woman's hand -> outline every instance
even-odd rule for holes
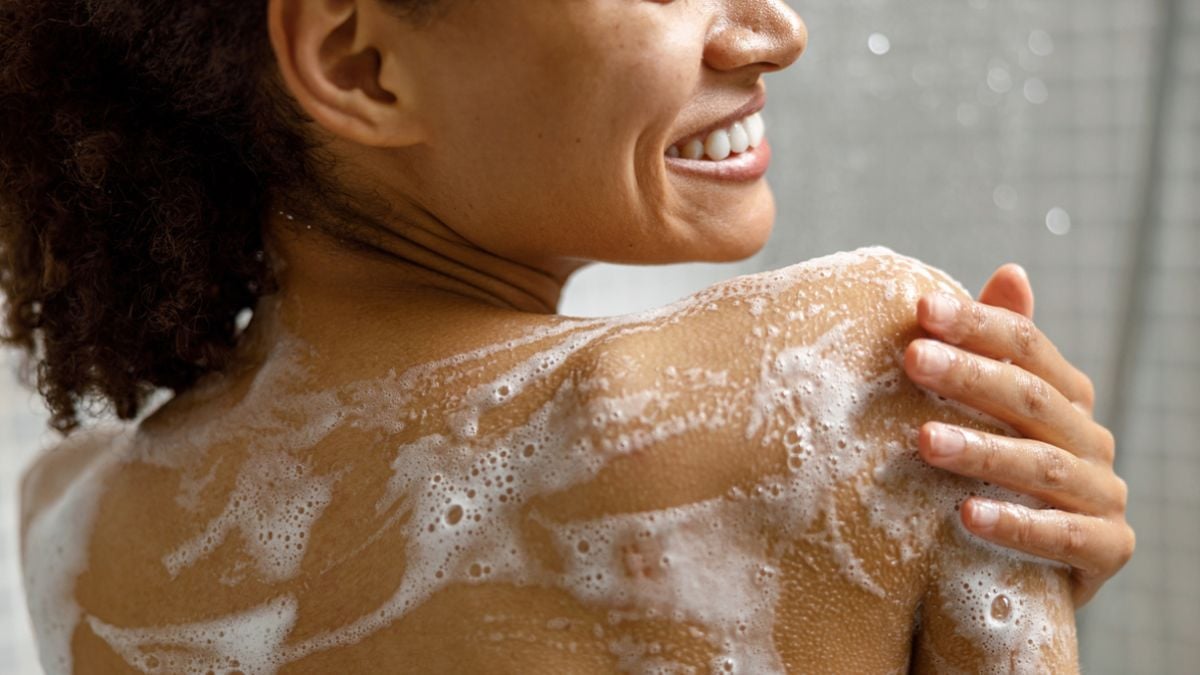
[[[1036,497],[1049,506],[1041,510],[972,496],[960,509],[966,529],[992,542],[1072,566],[1074,605],[1080,607],[1132,557],[1135,535],[1125,519],[1127,486],[1113,471],[1114,439],[1109,430],[1093,421],[1094,390],[1091,380],[1068,362],[1032,322],[1033,295],[1025,272],[1017,265],[1005,265],[993,275],[975,303],[963,307],[954,297],[935,293],[920,299],[917,320],[935,339],[915,339],[905,353],[905,369],[910,378],[927,389],[995,417],[1017,430],[1025,438],[1011,438],[935,422],[923,424],[919,440],[920,454],[929,464]]]

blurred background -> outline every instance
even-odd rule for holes
[[[1200,662],[1200,0],[791,0],[811,30],[808,52],[788,71],[768,78],[767,125],[775,154],[770,176],[780,208],[772,240],[759,255],[738,264],[639,268],[597,265],[571,281],[560,311],[574,315],[617,314],[664,304],[733,275],[780,267],[836,251],[880,243],[944,269],[976,293],[993,270],[1007,261],[1020,262],[1030,274],[1037,297],[1036,321],[1072,362],[1094,378],[1098,394],[1097,418],[1118,437],[1118,471],[1130,485],[1129,518],[1138,533],[1137,555],[1078,617],[1084,673],[1195,673]],[[54,437],[44,431],[44,413],[33,396],[15,383],[16,354],[0,353],[0,673],[38,673],[21,593],[16,534],[16,481],[25,462]]]

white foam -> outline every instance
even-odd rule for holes
[[[146,673],[201,675],[236,672],[246,675],[269,675],[282,666],[283,644],[297,616],[297,602],[289,595],[274,599],[264,605],[209,621],[149,629],[116,627],[93,617],[88,618],[89,626],[132,666]]]
[[[953,621],[957,632],[983,651],[983,660],[979,672],[990,673],[1031,673],[1048,672],[1049,666],[1042,658],[1045,649],[1053,647],[1058,640],[1075,640],[1073,625],[1061,626],[1051,618],[1049,610],[1040,600],[1031,597],[1028,589],[1009,580],[1002,567],[978,559],[961,556],[951,556],[942,563],[938,584],[943,610]],[[1031,567],[1038,573],[1039,594],[1047,588],[1057,591],[1058,597],[1069,597],[1063,581],[1051,565]]]
[[[314,476],[304,464],[284,453],[272,452],[253,455],[242,466],[226,508],[199,533],[164,556],[163,564],[172,577],[209,555],[234,531],[241,531],[243,549],[252,559],[256,569],[263,579],[271,583],[285,581],[297,573],[306,550],[311,526],[324,510],[332,497],[333,477]],[[235,580],[226,576],[229,584]]]
[[[73,671],[71,640],[82,614],[74,593],[76,580],[87,568],[87,550],[98,505],[113,464],[99,452],[59,498],[32,519],[24,540],[23,569],[25,590],[42,666],[49,675],[68,674]],[[121,452],[121,436],[113,434],[103,443],[105,451],[114,456]]]
[[[732,672],[757,673],[782,672],[783,666],[773,642],[774,608],[779,594],[777,574],[767,560],[767,543],[755,530],[731,528],[729,524],[747,522],[747,510],[755,507],[747,501],[720,498],[667,510],[608,517],[563,525],[535,516],[535,520],[552,533],[565,568],[555,583],[588,605],[621,609],[620,620],[668,617],[677,622],[693,622],[711,628],[707,638],[721,648],[716,662],[739,665]],[[633,653],[625,652],[623,659],[634,659]]]

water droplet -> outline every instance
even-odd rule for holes
[[[1001,184],[996,187],[993,192],[993,199],[996,206],[1001,209],[1010,211],[1016,208],[1018,200],[1018,195],[1016,191],[1013,187],[1006,184]]]
[[[1006,93],[1012,89],[1012,78],[1006,67],[996,66],[990,68],[987,75],[987,86],[994,92],[1001,94]]]
[[[1054,52],[1054,45],[1051,36],[1045,30],[1039,29],[1035,29],[1030,34],[1028,41],[1028,45],[1031,52],[1038,56],[1048,56]]]
[[[1056,235],[1062,236],[1067,234],[1071,231],[1072,224],[1070,216],[1065,210],[1059,207],[1055,207],[1050,209],[1046,216],[1046,225],[1050,232]]]
[[[1029,78],[1024,84],[1023,91],[1025,97],[1030,103],[1037,104],[1041,104],[1046,102],[1048,98],[1048,91],[1044,82],[1039,78]]]
[[[991,617],[995,620],[1003,622],[1008,620],[1011,615],[1011,603],[1008,597],[1003,594],[999,594],[993,600],[990,611]]]
[[[873,54],[881,56],[889,52],[891,47],[890,40],[886,35],[879,33],[872,33],[868,38],[867,44],[869,49]]]

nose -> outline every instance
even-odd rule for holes
[[[807,45],[807,29],[802,19],[783,0],[724,0],[707,36],[704,54],[705,63],[716,70],[732,71],[751,66],[763,72],[784,69],[800,57]]]

